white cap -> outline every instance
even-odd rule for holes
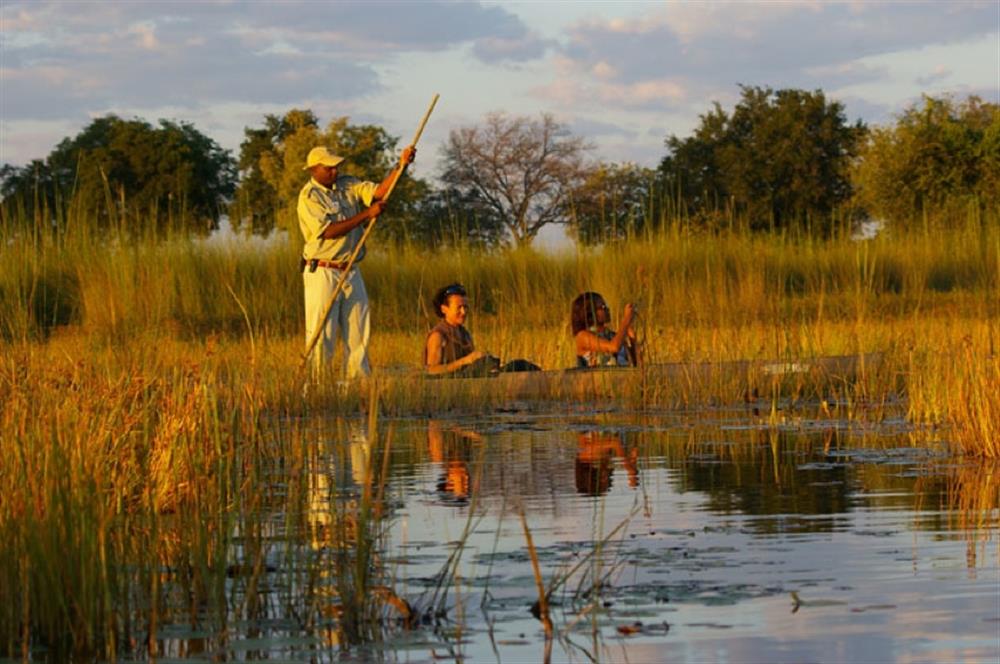
[[[327,148],[322,146],[318,147],[314,147],[308,154],[305,167],[302,170],[307,170],[317,165],[336,166],[345,160],[344,158],[335,154]]]

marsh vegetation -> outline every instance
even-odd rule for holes
[[[72,232],[7,233],[0,248],[0,442],[0,648],[5,656],[57,660],[265,653],[380,652],[401,648],[451,648],[454,657],[500,628],[473,616],[479,602],[516,623],[515,607],[538,600],[519,513],[533,536],[542,587],[565,575],[568,550],[588,561],[552,595],[553,638],[587,627],[588,634],[659,640],[677,620],[647,607],[649,579],[620,586],[636,556],[659,560],[650,574],[683,573],[672,550],[651,534],[639,552],[612,545],[606,534],[634,517],[632,505],[649,512],[642,528],[676,539],[693,526],[674,524],[649,490],[681,494],[697,472],[737,472],[715,480],[698,511],[712,528],[785,528],[820,512],[855,533],[870,530],[854,512],[859,500],[872,507],[901,483],[916,522],[963,545],[967,563],[984,583],[996,578],[997,562],[984,543],[998,520],[995,460],[1000,454],[1000,232],[996,220],[973,214],[956,230],[885,235],[866,241],[789,234],[706,233],[677,222],[619,244],[561,252],[451,250],[435,255],[402,244],[373,251],[363,265],[374,308],[373,381],[345,397],[328,385],[303,393],[296,369],[302,348],[296,249],[283,243],[220,242]],[[600,290],[611,303],[639,302],[640,335],[652,363],[880,353],[883,363],[856,382],[813,390],[805,397],[761,393],[749,402],[723,383],[647,385],[613,403],[573,403],[553,398],[511,405],[488,387],[449,394],[446,381],[427,389],[412,389],[435,287],[456,280],[467,285],[474,308],[469,325],[480,345],[551,368],[573,366],[568,304],[580,290]],[[570,478],[548,506],[516,477],[556,477],[551,467],[531,465],[585,428],[606,426],[595,413],[609,411],[624,416],[624,444],[600,446],[594,487],[615,468],[615,502],[574,502]],[[694,575],[664,591],[698,606],[729,602],[785,603],[794,590],[803,614],[816,595],[786,578],[766,587],[709,589]],[[414,477],[443,468],[442,487],[465,487],[463,496],[433,493],[444,501],[427,541],[467,543],[419,554],[402,538],[426,493]],[[563,510],[600,519],[601,527],[569,549],[545,513]],[[469,559],[485,564],[483,533],[510,545],[484,576],[461,567]],[[460,422],[435,453],[422,422],[430,414]],[[547,641],[525,627],[500,639],[516,650]],[[750,504],[772,493],[786,516],[762,518]],[[687,553],[714,565],[746,562],[710,548]],[[752,458],[760,487],[743,493],[743,460]],[[638,614],[599,610],[596,597],[617,606],[638,601]],[[827,497],[827,481],[863,488]],[[507,431],[524,431],[531,444],[513,444]],[[860,609],[903,602],[870,598]],[[507,523],[482,530],[483,517]],[[893,472],[900,454],[908,471]],[[843,467],[851,478],[826,476]],[[477,551],[458,554],[475,539]]]

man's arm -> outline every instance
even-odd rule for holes
[[[414,162],[416,149],[414,146],[408,146],[401,152],[400,160],[396,167],[391,171],[387,175],[375,190],[373,198],[380,201],[384,199],[388,192],[396,172],[405,170],[408,164]]]
[[[345,235],[358,226],[380,215],[387,204],[381,200],[375,200],[372,205],[361,212],[345,220],[329,224],[319,236],[324,239],[334,239]]]

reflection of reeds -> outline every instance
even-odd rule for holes
[[[947,488],[948,512],[952,527],[956,527],[965,534],[967,545],[967,559],[970,569],[975,569],[978,556],[978,547],[980,543],[984,545],[992,538],[1000,522],[1000,469],[994,464],[981,465],[977,464],[949,468]],[[1000,542],[998,542],[998,560],[1000,560]]]
[[[310,532],[313,554],[299,565],[310,574],[306,585],[313,590],[297,600],[305,603],[301,610],[310,617],[308,623],[314,627],[322,625],[329,643],[347,647],[380,640],[388,625],[399,619],[404,626],[410,626],[417,617],[408,601],[396,593],[388,571],[382,561],[389,521],[383,500],[391,450],[392,429],[382,436],[377,433],[377,419],[373,415],[366,426],[352,423],[349,435],[340,427],[333,439],[316,445],[305,461],[302,492],[309,496],[301,519]],[[348,438],[350,450],[345,453],[343,441]]]

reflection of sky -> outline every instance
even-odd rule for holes
[[[512,501],[522,499],[546,579],[585,555],[597,534],[609,532],[637,506],[638,510],[613,559],[624,563],[603,598],[612,602],[600,628],[603,661],[949,661],[964,659],[995,661],[1000,654],[1000,567],[984,543],[970,568],[964,531],[941,532],[935,526],[947,522],[947,514],[936,510],[912,511],[912,479],[905,479],[905,463],[886,475],[897,483],[891,490],[866,488],[854,473],[879,460],[862,455],[868,462],[847,466],[848,512],[833,514],[775,514],[713,513],[705,492],[684,489],[685,464],[655,458],[643,460],[640,488],[629,488],[620,459],[616,459],[610,492],[596,500],[577,495],[571,482],[576,434],[557,431],[488,435],[489,461],[485,467],[478,514],[486,514],[467,543],[461,574],[467,604],[479,606],[489,554],[495,550],[490,585],[495,602],[487,605],[499,641],[525,634],[530,644],[500,646],[502,661],[536,661],[541,654],[541,626],[528,615],[526,606],[536,599],[530,564],[524,556],[524,534]],[[438,571],[446,552],[435,543],[457,540],[465,526],[469,508],[443,504],[434,488],[441,469],[430,464],[416,467],[403,497],[406,504],[395,529],[397,543],[409,542],[414,564],[399,566],[399,575],[414,580]],[[471,642],[464,650],[471,661],[494,658],[487,639],[474,636],[478,613],[466,610]],[[619,637],[614,626],[642,621],[651,633]],[[741,471],[770,482],[772,468],[743,464]],[[556,628],[573,620],[572,610],[556,606]],[[584,659],[555,646],[554,661]],[[591,624],[586,619],[576,640],[586,645]],[[671,625],[668,634],[652,633],[664,620]],[[801,603],[793,613],[793,590]],[[498,517],[506,494],[506,516]]]

